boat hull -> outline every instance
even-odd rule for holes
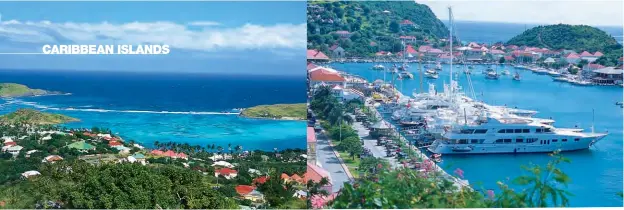
[[[489,143],[479,144],[448,144],[442,143],[437,140],[427,149],[433,153],[448,155],[457,154],[505,154],[528,153],[550,153],[557,150],[564,152],[569,151],[574,151],[588,149],[595,143],[605,136],[599,136],[597,137],[586,137],[582,138],[578,141],[575,141],[574,138],[568,139],[568,142],[556,142],[558,143],[549,142],[549,144],[540,144],[540,140],[529,144],[525,143],[487,144]]]

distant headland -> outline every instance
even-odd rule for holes
[[[34,96],[53,95],[57,95],[66,94],[61,92],[55,91],[50,91],[39,89],[32,89],[28,87],[25,85],[14,83],[0,83],[0,97],[17,97]]]
[[[74,118],[67,116],[59,114],[46,113],[42,112],[32,109],[19,109],[12,113],[0,116],[0,124],[22,124],[45,125],[51,125],[60,124],[79,121],[79,119]]]

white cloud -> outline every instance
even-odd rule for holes
[[[192,29],[187,26],[206,26],[219,24],[215,22],[205,21],[190,22],[185,25],[166,21],[152,22],[135,22],[116,24],[106,22],[96,23],[76,23],[72,22],[56,23],[48,21],[32,22],[22,22],[15,20],[0,22],[0,37],[23,42],[47,44],[63,43],[90,44],[167,44],[174,48],[208,51],[223,50],[272,49],[302,49],[306,47],[306,24],[278,24],[266,26],[249,23],[238,27],[221,27],[217,28],[203,27],[199,29]]]
[[[550,24],[556,24],[560,23],[577,25],[579,24],[597,26],[622,26],[623,22],[623,4],[621,0],[594,0],[590,1],[568,0],[549,0],[545,1],[525,0],[520,1],[516,0],[460,0],[444,1],[420,0],[416,2],[428,5],[438,18],[444,20],[448,20],[448,12],[447,7],[452,5],[455,20],[462,20],[500,22],[527,23]]]
[[[221,25],[220,23],[212,21],[196,21],[188,23],[188,25],[195,26],[217,26]]]

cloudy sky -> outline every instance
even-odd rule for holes
[[[41,52],[41,46],[48,44],[166,44],[172,48],[170,55],[0,55],[0,68],[37,69],[74,69],[97,70],[227,72],[269,74],[295,73],[291,69],[300,64],[305,57],[306,38],[305,11],[306,2],[0,2],[0,53],[31,52]]]
[[[527,0],[523,1],[513,0],[495,0],[485,1],[465,0],[445,1],[423,0],[417,0],[416,2],[428,5],[440,20],[448,20],[448,12],[447,7],[452,5],[455,20],[462,20],[496,22],[523,23],[552,24],[564,23],[565,24],[581,24],[595,26],[623,26],[623,0],[612,0],[606,1],[602,0],[587,0],[583,1],[573,0],[553,0],[549,1],[535,0]]]

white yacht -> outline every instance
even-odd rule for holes
[[[371,68],[374,70],[384,70],[385,68],[383,65],[379,64],[375,65]]]
[[[496,117],[483,117],[471,124],[467,124],[459,126],[446,132],[427,149],[433,153],[446,154],[478,154],[501,153],[528,153],[551,152],[558,150],[563,151],[570,151],[587,149],[607,135],[606,133],[585,133],[578,129],[559,129],[552,126],[552,123],[533,118],[526,118],[514,116],[500,116]]]

